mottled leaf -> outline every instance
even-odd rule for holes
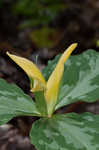
[[[5,81],[2,79],[0,79],[0,124],[3,124],[7,122],[12,118],[19,115],[30,115],[34,116],[32,115],[38,116],[39,114],[39,112],[38,112],[34,102],[32,100],[28,95],[24,94],[24,93],[20,88],[13,84],[9,84]]]
[[[73,103],[79,101],[94,102],[99,99],[99,53],[93,50],[89,50],[79,55],[73,56],[70,57],[65,64],[64,74],[63,77],[63,82],[60,91],[59,99],[55,109],[57,109],[65,105]],[[48,66],[43,70],[44,76],[48,79],[51,73],[55,67],[57,62],[59,58],[59,56],[58,55],[55,59],[55,60],[49,62]]]
[[[78,115],[74,113],[70,113],[72,114],[58,115],[56,115],[51,118],[37,120],[33,125],[32,128],[30,135],[31,139],[31,143],[38,149],[36,150],[99,150],[99,115],[94,115],[90,113],[85,113],[81,115]]]

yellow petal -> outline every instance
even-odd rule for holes
[[[36,66],[35,64],[25,58],[10,54],[11,53],[7,52],[7,55],[17,64],[26,72],[30,79],[31,80],[33,81],[30,83],[34,83],[32,84],[31,85],[31,90],[32,92],[36,91],[40,91],[45,89],[46,87],[46,82],[43,76],[40,71]]]
[[[57,99],[59,91],[59,88],[62,77],[64,70],[64,64],[74,49],[76,48],[77,44],[78,43],[73,43],[75,44],[70,45],[63,54],[59,60],[58,65],[57,63],[56,67],[52,73],[47,83],[47,89],[45,93],[45,97],[47,102],[48,112],[49,114],[53,112],[50,111],[53,111],[52,108],[53,107],[55,106]]]

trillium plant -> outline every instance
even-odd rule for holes
[[[61,55],[56,56],[54,60],[48,62],[48,66],[43,69],[42,73],[34,63],[24,58],[10,54],[8,51],[7,55],[26,72],[30,80],[30,89],[34,95],[35,101],[33,101],[31,97],[25,94],[19,87],[14,84],[9,84],[1,78],[0,81],[0,125],[6,123],[14,117],[21,116],[37,116],[41,119],[36,120],[33,124],[30,133],[30,137],[31,143],[35,146],[37,150],[99,150],[99,116],[88,112],[80,114],[72,113],[68,113],[62,114],[56,113],[58,109],[62,107],[79,101],[83,101],[91,103],[92,102],[96,102],[99,98],[99,53],[93,50],[88,50],[79,55],[70,56],[74,49],[75,49],[78,44],[74,43]]]

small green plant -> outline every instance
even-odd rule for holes
[[[80,55],[74,56],[70,56],[73,50],[76,48],[77,44],[75,43],[70,46],[63,54],[62,56],[58,55],[54,60],[48,62],[48,66],[43,69],[42,74],[39,69],[30,61],[24,58],[17,56],[11,54],[7,52],[8,56],[13,60],[26,72],[29,77],[30,81],[31,91],[34,93],[35,101],[34,101],[20,89],[20,88],[13,84],[9,84],[1,78],[0,81],[0,123],[1,125],[7,122],[13,118],[13,117],[25,115],[26,116],[38,116],[41,118],[34,122],[32,128],[30,132],[30,136],[31,142],[38,150],[99,150],[99,115],[95,115],[91,113],[87,112],[82,114],[71,113],[63,114],[53,113],[58,109],[69,104],[79,101],[83,101],[91,103],[97,101],[99,98],[99,53],[93,50],[89,50]]]
[[[54,43],[55,45],[55,40],[52,39],[54,38],[55,39],[56,34],[57,36],[57,28],[56,30],[48,27],[42,27],[42,28],[32,31],[29,37],[30,37],[31,40],[34,41],[37,46],[41,48],[42,47],[43,48],[44,47],[48,47],[49,48],[53,47]]]

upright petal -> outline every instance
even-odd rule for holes
[[[60,84],[64,70],[64,64],[74,49],[76,48],[77,44],[78,43],[73,43],[75,44],[70,45],[63,54],[59,60],[58,65],[57,63],[56,67],[52,73],[47,83],[47,89],[45,93],[45,97],[47,102],[48,112],[50,114],[51,114],[54,108],[58,97],[59,89]]]
[[[7,55],[17,64],[24,70],[29,77],[31,82],[31,90],[32,92],[44,90],[46,87],[46,82],[42,74],[35,64],[25,58],[10,54],[11,53],[7,52]]]

